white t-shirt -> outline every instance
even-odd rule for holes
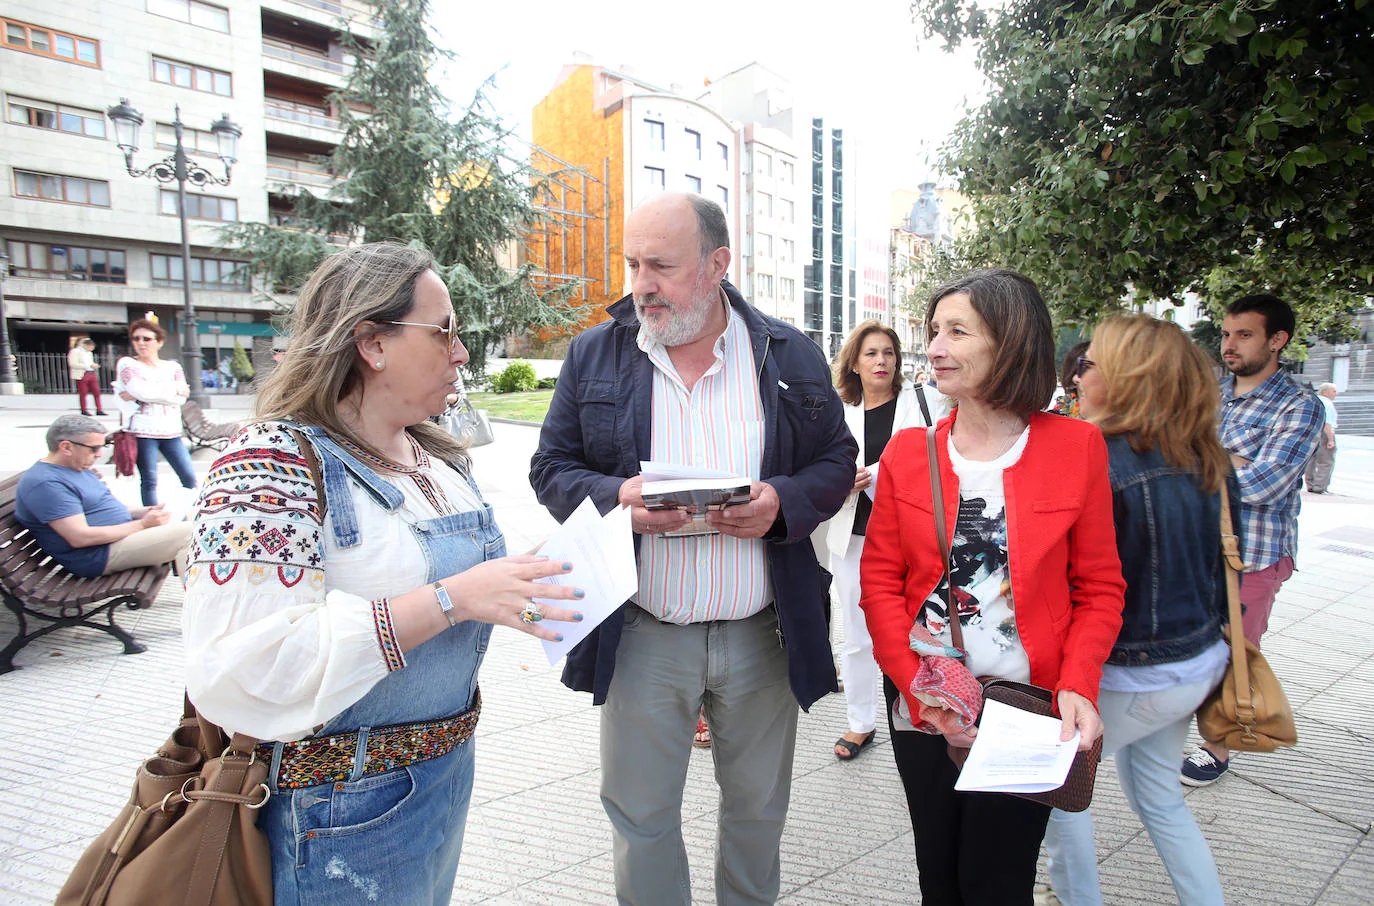
[[[1008,450],[992,462],[968,460],[956,450],[952,436],[947,447],[954,471],[959,480],[959,508],[955,523],[951,528],[951,572],[954,582],[954,603],[960,615],[966,654],[964,665],[976,676],[994,676],[1025,683],[1030,682],[1030,666],[1017,630],[1009,576],[1003,471],[1019,461],[1029,437],[1029,426]],[[939,640],[952,645],[946,610],[946,581],[943,577],[921,611],[925,627]]]

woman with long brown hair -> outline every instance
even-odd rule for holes
[[[225,729],[263,739],[272,795],[258,815],[271,847],[276,903],[284,904],[449,903],[473,782],[473,732],[481,709],[476,675],[495,623],[548,640],[560,637],[547,621],[580,620],[580,613],[532,600],[580,598],[582,592],[533,580],[569,572],[571,565],[528,555],[506,557],[503,536],[471,476],[463,446],[426,419],[442,411],[466,352],[445,283],[424,250],[386,243],[353,247],[326,258],[300,291],[284,358],[259,392],[257,420],[245,427],[211,469],[199,505],[183,617],[188,695],[203,715]]]
[[[1115,316],[1100,324],[1077,368],[1081,412],[1106,435],[1118,549],[1127,586],[1122,629],[1104,668],[1098,703],[1104,726],[1104,754],[1115,754],[1119,781],[1132,809],[1140,816],[1173,881],[1180,903],[1214,906],[1223,902],[1218,873],[1206,842],[1185,803],[1177,767],[1191,717],[1225,672],[1230,651],[1220,631],[1227,604],[1220,534],[1221,490],[1231,470],[1218,437],[1219,395],[1211,361],[1175,324],[1143,315]],[[1054,889],[1065,906],[1101,905],[1090,812],[1071,814],[1055,811],[1047,835]],[[1239,525],[1239,494],[1232,487],[1233,523]]]

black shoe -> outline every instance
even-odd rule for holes
[[[108,413],[105,411],[97,408],[96,413],[97,416],[108,416]]]
[[[83,409],[80,413],[84,416],[90,417],[91,413],[90,412]]]

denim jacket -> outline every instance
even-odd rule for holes
[[[1220,494],[1204,494],[1194,476],[1168,465],[1158,449],[1136,453],[1125,434],[1107,437],[1116,536],[1126,588],[1122,630],[1106,663],[1115,665],[1140,666],[1179,661],[1195,656],[1218,640],[1227,610],[1225,575],[1220,545]],[[1239,532],[1239,494],[1233,477],[1228,478],[1233,524]]]

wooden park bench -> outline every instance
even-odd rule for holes
[[[216,423],[208,419],[200,406],[195,402],[189,400],[182,405],[182,421],[185,434],[195,447],[209,447],[221,452],[242,426],[237,422]]]
[[[122,605],[134,609],[150,607],[169,573],[170,563],[152,567],[141,567],[94,578],[80,578],[65,570],[40,549],[35,538],[15,518],[15,498],[19,474],[0,482],[0,593],[7,608],[16,616],[19,625],[16,634],[0,652],[0,675],[16,669],[12,659],[25,645],[55,630],[71,626],[82,626],[111,634],[123,643],[125,655],[143,652],[147,648],[114,621],[114,610]],[[29,630],[29,619],[44,624]]]

